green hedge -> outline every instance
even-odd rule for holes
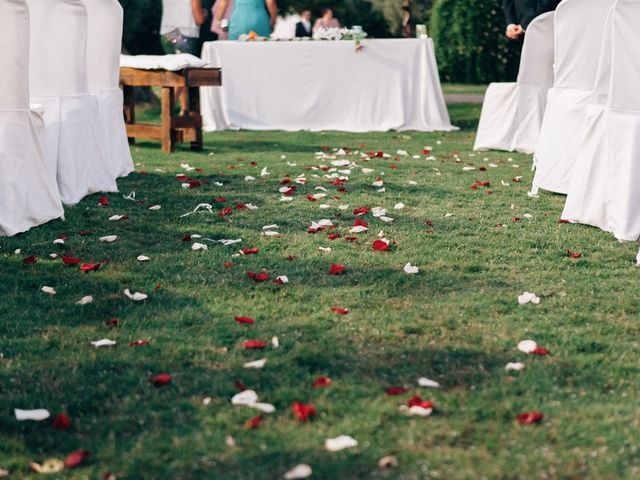
[[[435,44],[440,74],[443,81],[459,83],[488,83],[494,81],[511,81],[516,78],[518,69],[520,45],[507,40],[504,34],[505,28],[504,14],[499,0],[436,0],[432,10],[430,26],[430,32]]]

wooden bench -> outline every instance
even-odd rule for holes
[[[146,70],[124,67],[120,71],[120,83],[123,88],[124,96],[124,111],[127,133],[130,143],[134,143],[136,138],[159,139],[162,145],[162,151],[169,153],[175,151],[175,145],[180,142],[190,142],[192,150],[199,150],[203,147],[202,124],[202,118],[200,114],[200,98],[199,87],[208,86],[222,86],[221,69],[217,68],[189,68],[178,71],[156,70]],[[141,123],[135,123],[135,108],[134,87],[154,87],[162,87],[161,102],[161,124]],[[188,106],[184,115],[175,115],[175,90],[178,86],[188,89]]]

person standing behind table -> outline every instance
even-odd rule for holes
[[[506,36],[512,40],[518,40],[523,37],[528,26],[533,19],[543,13],[555,10],[561,0],[503,0],[503,6],[505,14],[507,26],[506,31]]]
[[[312,29],[314,33],[321,29],[327,29],[340,28],[341,26],[339,21],[334,17],[333,12],[330,8],[325,8],[322,12],[322,17],[318,18],[314,24],[313,29]]]
[[[225,11],[224,10],[221,14],[220,24],[213,20],[211,27],[211,31],[218,35],[218,40],[228,40],[228,27],[229,19],[234,7],[234,0],[228,0]],[[222,0],[216,0],[213,6],[212,11],[212,18],[216,19],[216,14],[221,5]]]
[[[306,37],[312,37],[311,14],[311,10],[303,10],[300,15],[301,20],[296,25],[295,33],[295,37],[301,38]]]
[[[199,28],[194,16],[192,4],[192,0],[162,0],[163,9],[160,33],[167,42],[172,45],[175,53],[187,53],[198,56],[198,49]]]
[[[229,40],[237,40],[240,36],[254,32],[261,37],[268,37],[271,33],[276,21],[278,12],[276,0],[234,0],[234,7],[229,20]],[[214,21],[219,25],[222,19],[222,14],[226,11],[227,5],[229,0],[220,0],[220,4]]]
[[[211,13],[214,0],[191,0],[192,4],[192,10],[196,23],[199,27],[198,47],[197,50],[200,54],[202,50],[202,45],[206,42],[217,40],[217,38],[212,29],[213,17]]]

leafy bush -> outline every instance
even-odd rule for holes
[[[436,0],[431,15],[430,34],[434,40],[441,77],[443,81],[462,83],[488,83],[494,81],[511,81],[515,79],[518,72],[520,44],[508,41],[504,34],[505,22],[500,0]]]

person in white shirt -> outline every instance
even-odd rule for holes
[[[300,14],[300,21],[296,25],[295,36],[300,38],[305,37],[311,37],[312,35],[311,14],[311,10],[303,10]]]

